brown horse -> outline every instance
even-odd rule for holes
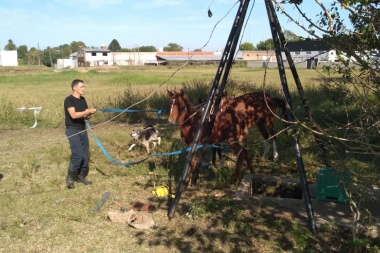
[[[286,113],[286,103],[282,99],[274,97],[270,97],[269,94],[265,93],[261,91],[257,91],[239,96],[234,98],[229,98],[224,94],[221,101],[220,106],[220,110],[224,110],[227,106],[231,107],[242,116],[245,120],[247,124],[248,128],[250,128],[256,125],[264,139],[264,152],[263,156],[267,156],[270,146],[268,142],[270,138],[273,140],[273,159],[274,161],[278,160],[278,155],[276,141],[276,133],[274,129],[274,114],[279,107],[282,111],[282,117],[287,118]]]
[[[240,176],[241,168],[243,164],[243,160],[245,160],[250,171],[252,174],[254,172],[248,151],[243,146],[247,140],[248,130],[244,119],[230,107],[226,106],[222,111],[218,111],[215,117],[212,133],[209,139],[210,144],[227,142],[230,148],[234,151],[237,156],[237,160],[235,169],[235,173],[233,178],[232,183],[236,183]],[[177,124],[180,128],[181,139],[187,144],[191,146],[203,113],[202,109],[196,111],[192,105],[185,96],[184,91],[174,92],[168,90],[168,95],[170,98],[170,107],[168,121],[173,124]],[[205,139],[205,133],[209,127],[212,127],[208,121],[206,121],[199,142],[203,143]],[[196,172],[197,160],[196,153],[191,162],[191,172],[192,174]],[[187,187],[190,181],[190,176],[188,175],[185,182],[185,188]]]

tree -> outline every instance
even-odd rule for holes
[[[117,52],[121,50],[121,47],[119,43],[116,39],[113,39],[109,45],[108,48],[110,50],[113,52]]]
[[[300,40],[300,37],[293,32],[289,30],[284,29],[283,34],[284,32],[284,36],[287,42],[295,42]]]
[[[256,46],[257,50],[273,50],[274,48],[273,39],[268,39],[264,41],[260,41]]]
[[[119,51],[122,52],[132,52],[135,50],[132,48],[123,48]]]
[[[164,51],[169,52],[181,52],[183,49],[183,47],[175,43],[170,43],[165,47],[163,49]]]
[[[65,58],[64,52],[65,54],[64,48],[61,47],[61,50],[60,47],[57,48],[50,48],[50,50],[49,54],[51,55],[52,61],[55,65],[57,63],[57,59],[61,59]]]
[[[246,42],[241,44],[240,45],[239,50],[246,51],[250,51],[255,50],[255,48],[253,44],[248,42]]]
[[[42,64],[48,67],[52,67],[53,62],[53,58],[52,51],[53,49],[49,47],[47,47],[47,48],[43,50],[41,60]]]
[[[37,48],[33,47],[32,47],[27,54],[27,64],[32,65],[36,65],[40,64],[40,56],[41,58],[40,52]]]
[[[86,48],[86,46],[84,42],[80,41],[72,41],[70,44],[72,51],[72,52],[76,52],[80,49],[78,48]]]
[[[61,56],[58,58],[64,58],[69,57],[69,55],[73,53],[73,51],[70,45],[68,44],[64,44],[59,46],[58,47],[57,49],[61,51]]]
[[[28,49],[26,45],[22,45],[17,48],[17,54],[19,62],[19,64],[26,64],[28,61],[27,52],[28,54]]]
[[[156,47],[152,46],[141,46],[140,48],[139,46],[139,51],[142,52],[157,52],[157,51]]]
[[[10,50],[8,51],[12,50],[16,50],[17,48],[16,46],[10,38],[8,41],[8,43],[9,44],[5,45],[4,49],[6,50]]]
[[[297,25],[308,33],[309,37],[326,42],[330,48],[335,49],[338,55],[344,55],[337,64],[325,67],[325,74],[321,72],[321,76],[325,82],[324,88],[331,94],[335,94],[332,98],[336,106],[342,108],[345,112],[345,117],[340,119],[327,115],[323,120],[329,121],[334,120],[334,124],[328,128],[318,128],[318,134],[326,138],[331,145],[334,152],[339,151],[342,158],[339,164],[343,169],[354,172],[348,161],[354,158],[367,163],[367,170],[360,171],[354,175],[357,186],[354,190],[363,191],[356,195],[363,195],[367,186],[379,183],[380,133],[380,63],[379,59],[380,41],[380,9],[377,0],[337,0],[332,2],[329,9],[319,0],[314,1],[315,7],[310,9],[321,9],[320,14],[316,17],[308,14],[306,9],[302,8],[302,0],[287,0],[283,1],[273,0],[280,12],[287,16],[289,20]],[[359,206],[355,202],[354,198],[349,193],[350,205],[354,218],[352,232],[354,239],[357,231],[358,221],[362,215]],[[294,8],[300,15],[289,15],[287,8]],[[340,78],[331,78],[329,74],[340,75]],[[365,218],[371,219],[371,214]],[[351,63],[348,59],[354,59]],[[348,15],[348,18],[341,18]],[[302,17],[301,21],[298,17]]]

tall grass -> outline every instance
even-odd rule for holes
[[[123,68],[117,71],[105,72],[106,71],[91,70],[84,72],[73,70],[64,70],[60,72],[54,72],[49,69],[32,69],[22,68],[18,71],[14,68],[15,71],[11,71],[7,68],[0,69],[0,81],[3,94],[1,99],[2,115],[0,119],[0,129],[17,128],[23,126],[28,126],[33,123],[33,114],[29,113],[21,114],[17,113],[16,108],[21,107],[27,107],[42,106],[42,110],[39,116],[39,126],[56,127],[62,123],[63,117],[63,101],[65,97],[71,93],[70,84],[72,80],[77,78],[82,79],[86,82],[86,87],[85,96],[90,106],[125,108],[154,91],[158,91],[151,98],[135,108],[152,109],[157,106],[161,107],[166,105],[163,94],[165,94],[167,88],[180,87],[183,83],[188,82],[194,79],[211,81],[216,71],[216,67],[188,67],[182,69],[172,76],[175,70],[165,67],[143,67],[139,68]],[[246,74],[245,70],[241,69],[243,73],[238,77],[243,78]],[[118,103],[123,99],[123,103]]]

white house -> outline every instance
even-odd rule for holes
[[[104,44],[99,48],[81,48],[76,52],[70,55],[70,59],[57,59],[57,69],[66,68],[74,68],[84,66],[88,67],[97,66],[112,66],[117,65],[122,66],[131,65],[129,66],[138,65],[158,65],[156,54],[156,52],[140,52],[137,50],[133,52],[111,52]]]
[[[13,50],[11,51],[0,51],[0,66],[18,66],[17,50]]]
[[[286,43],[289,50],[293,60],[295,63],[302,62],[306,61],[310,59],[314,59],[318,61],[335,61],[336,57],[336,53],[335,50],[330,50],[325,42],[321,41],[313,40],[301,40],[303,41],[291,42]]]

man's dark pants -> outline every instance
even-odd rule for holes
[[[71,157],[68,171],[70,174],[77,175],[82,174],[85,178],[88,173],[89,151],[89,141],[87,131],[83,130],[74,129],[66,128],[66,135],[69,140],[71,152]]]

